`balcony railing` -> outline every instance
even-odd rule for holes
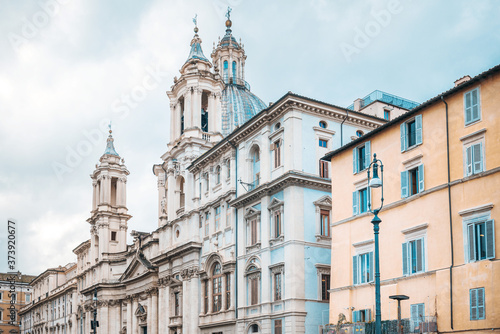
[[[225,84],[232,84],[244,87],[248,90],[250,90],[250,85],[246,81],[241,78],[237,77],[225,77],[224,80],[223,80]]]
[[[344,324],[340,326],[336,326],[332,324],[326,325],[323,329],[323,334],[375,334],[375,322],[358,322],[356,323]],[[437,326],[436,317],[421,317],[417,320],[409,319],[401,319],[402,334],[419,333],[437,333]],[[387,320],[382,322],[382,334],[398,334],[398,320]]]

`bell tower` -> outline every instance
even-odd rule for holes
[[[171,115],[170,120],[170,143],[172,148],[182,138],[197,138],[211,142],[216,142],[222,139],[220,122],[221,104],[221,93],[223,88],[223,84],[221,80],[217,69],[212,73],[212,63],[207,59],[203,53],[201,45],[202,41],[198,34],[197,20],[195,20],[194,36],[191,41],[190,48],[190,52],[188,58],[180,70],[180,78],[175,77],[171,90],[167,92],[170,102]]]
[[[125,251],[127,246],[126,241],[128,221],[131,217],[126,206],[126,183],[129,172],[124,164],[124,159],[121,158],[114,148],[111,125],[105,151],[91,176],[93,187],[93,195],[91,217],[87,220],[91,226],[91,256],[90,260],[92,264],[100,261],[106,258],[108,253],[115,253]]]

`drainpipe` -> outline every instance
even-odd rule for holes
[[[454,265],[454,252],[452,214],[451,190],[450,163],[450,158],[449,135],[449,126],[448,105],[443,96],[441,96],[441,101],[445,104],[446,116],[446,127],[447,149],[447,181],[448,195],[449,217],[450,238],[451,250],[451,264],[449,270],[450,275],[449,279],[450,283],[450,325],[452,330],[454,329],[453,324],[453,279],[452,272]]]
[[[238,319],[238,265],[237,261],[238,257],[238,210],[236,207],[235,216],[235,256],[236,260],[235,273],[235,318]],[[228,140],[228,143],[234,148],[236,153],[235,156],[235,199],[238,195],[238,176],[237,178],[238,172],[238,150],[236,146]]]
[[[344,119],[341,123],[341,127],[340,125],[341,129],[340,128],[341,132],[340,135],[341,137],[341,145],[340,145],[342,148],[343,144],[343,125],[346,120],[348,117],[348,110],[346,110],[346,115]]]

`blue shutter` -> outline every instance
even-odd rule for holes
[[[422,144],[423,139],[422,132],[422,115],[417,115],[415,118],[416,136],[416,145]]]
[[[353,150],[353,172],[354,174],[358,172],[358,150],[359,149],[355,148]]]
[[[353,194],[353,215],[357,215],[358,213],[358,191],[354,191]]]
[[[486,259],[490,259],[495,258],[495,243],[494,236],[495,238],[494,225],[494,220],[489,220],[485,222],[486,242]]]
[[[406,149],[406,123],[402,123],[400,126],[400,130],[401,144],[401,152],[404,152]]]
[[[475,121],[479,119],[479,91],[477,87],[476,89],[471,92],[471,118],[472,116],[471,121]]]
[[[374,280],[374,254],[375,253],[371,252],[369,254],[369,274],[369,282],[373,282]]]
[[[412,304],[411,307],[411,316],[412,328],[410,329],[414,329],[415,324],[418,320],[418,304]]]
[[[423,239],[417,239],[419,240],[415,240],[416,254],[416,272],[420,272],[423,271]]]
[[[366,315],[365,320],[366,322],[370,322],[372,320],[371,315],[371,309],[367,309],[365,310],[366,314],[365,312]]]
[[[484,288],[478,288],[477,290],[476,288],[477,302],[477,319],[484,319],[485,317],[484,292]]]
[[[464,102],[465,120],[465,124],[467,124],[471,122],[472,120],[472,111],[471,96],[471,92],[467,92],[469,93],[464,94]]]
[[[358,284],[358,256],[356,255],[357,256],[353,256],[353,285],[354,285]]]
[[[477,289],[471,289],[470,292],[470,320],[477,320]]]
[[[365,166],[363,166],[367,169],[371,162],[371,146],[370,141],[369,141],[365,143]]]
[[[472,158],[473,167],[472,165],[473,173],[474,174],[479,173],[483,171],[482,147],[482,143],[478,143],[480,144],[473,145],[472,148],[472,154],[473,160]]]
[[[356,323],[354,322],[359,322],[360,314],[359,315],[360,311],[353,311],[353,322]]]
[[[465,162],[466,168],[466,176],[469,176],[473,174],[473,163],[472,150],[472,146],[471,146],[466,149],[466,164]]]
[[[408,197],[408,171],[405,171],[401,172],[401,198],[405,198]]]
[[[468,262],[471,262],[476,260],[475,249],[475,235],[474,230],[475,224],[471,224],[467,226],[468,239],[467,237],[468,243]]]
[[[403,275],[408,275],[408,243],[406,242],[402,244],[402,261],[403,271]]]
[[[418,191],[419,193],[424,191],[425,190],[424,181],[424,165],[422,164],[418,166]]]

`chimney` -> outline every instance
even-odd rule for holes
[[[355,111],[359,111],[363,106],[363,100],[359,98],[354,101],[354,105],[353,110]]]
[[[470,80],[472,78],[468,75],[465,76],[459,79],[454,82],[455,86],[456,87]]]

